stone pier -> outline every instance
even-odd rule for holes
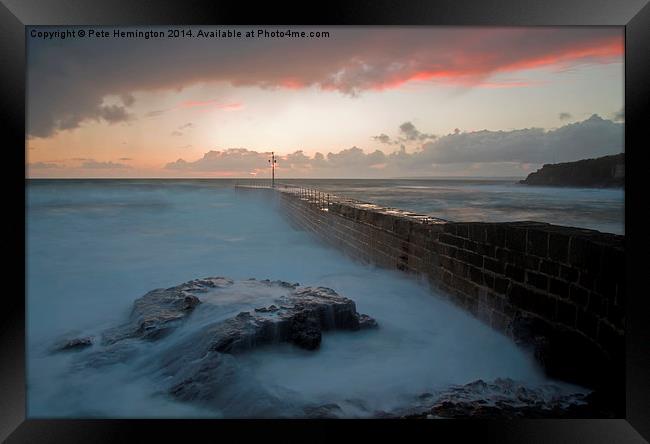
[[[312,190],[308,192],[292,187],[278,186],[273,191],[290,221],[358,259],[385,268],[399,270],[425,280],[456,304],[490,326],[511,337],[523,347],[530,347],[549,376],[609,391],[615,386],[617,391],[624,386],[625,276],[624,236],[537,222],[486,223],[482,222],[453,222],[348,199],[335,198]]]

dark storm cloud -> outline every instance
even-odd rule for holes
[[[377,136],[373,136],[373,140],[375,140],[381,143],[386,144],[391,144],[393,143],[390,137],[387,135],[383,133]]]
[[[451,166],[457,169],[497,164],[501,172],[505,167],[521,172],[522,165],[570,161],[618,153],[623,150],[623,125],[593,114],[589,119],[548,131],[538,128],[504,131],[456,132],[422,144],[415,152],[407,152],[403,144],[398,151],[387,154],[378,150],[368,153],[357,147],[353,147],[336,152],[316,153],[312,158],[299,151],[283,156],[279,156],[278,167],[288,174],[310,173],[316,175],[322,174],[332,177],[381,175],[404,176],[417,174],[424,175],[442,171]],[[191,162],[181,159],[166,165],[166,169],[200,172],[227,172],[246,176],[250,171],[267,169],[270,152],[258,152],[239,148],[208,152],[201,159]]]
[[[128,121],[132,117],[125,107],[117,105],[110,106],[104,106],[99,108],[96,118],[98,119],[102,119],[109,123],[116,123]]]
[[[433,139],[437,136],[430,134],[422,133],[410,122],[406,122],[399,126],[400,133],[402,136],[402,140],[409,141],[424,141],[429,139]]]
[[[623,47],[622,31],[610,28],[571,29],[567,28],[420,28],[352,29],[332,28],[330,39],[247,39],[223,41],[188,39],[163,40],[98,39],[43,40],[28,38],[28,132],[31,136],[46,137],[60,130],[77,128],[85,120],[98,120],[113,123],[129,120],[135,92],[182,88],[200,82],[226,82],[235,86],[257,86],[265,88],[302,88],[312,86],[353,96],[368,91],[394,88],[410,80],[428,80],[467,86],[474,85],[492,74],[550,65],[570,65],[575,63],[620,61]],[[119,98],[120,104],[105,105],[103,99],[108,96]],[[158,115],[165,110],[149,112],[148,117]]]
[[[132,94],[128,93],[126,93],[121,95],[121,99],[123,104],[128,107],[132,106],[135,102],[135,98]]]
[[[422,142],[435,139],[436,135],[424,133],[418,130],[412,122],[404,122],[399,126],[398,131],[399,135],[394,139],[383,133],[378,136],[373,136],[373,139],[381,143],[391,145],[395,145],[403,143]]]
[[[623,126],[610,120],[603,119],[597,115],[592,115],[588,120],[566,125],[555,130],[547,131],[540,128],[535,128],[507,131],[481,131],[462,133],[457,133],[442,137],[434,142],[425,143],[420,151],[413,154],[412,159],[419,164],[471,162],[503,162],[536,163],[572,161],[584,158],[594,157],[621,152],[623,148]]]

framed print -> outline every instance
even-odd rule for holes
[[[2,330],[2,437],[8,442],[113,441],[200,433],[255,433],[286,438],[356,432],[401,438],[413,432],[500,442],[644,442],[649,437],[648,306],[643,289],[647,256],[644,220],[645,115],[648,107],[647,66],[650,10],[646,2],[424,2],[348,2],[318,6],[318,14],[229,3],[2,1],[3,117],[9,160],[7,192],[14,207],[6,210],[10,291],[5,294]]]

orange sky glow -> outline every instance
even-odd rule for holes
[[[273,150],[279,155],[278,177],[369,177],[522,176],[548,162],[622,152],[624,42],[622,28],[365,28],[331,28],[329,39],[206,41],[128,41],[113,39],[93,41],[28,39],[28,105],[26,151],[27,177],[264,177],[268,174],[267,156]]]

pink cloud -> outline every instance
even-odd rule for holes
[[[414,58],[403,63],[404,68],[386,73],[375,80],[370,80],[363,88],[378,91],[397,89],[408,83],[435,81],[443,85],[494,88],[522,87],[537,84],[530,81],[484,81],[485,78],[498,73],[513,73],[533,69],[549,68],[558,71],[573,66],[587,63],[602,64],[621,62],[624,54],[624,43],[622,35],[607,35],[554,47],[548,47],[541,51],[532,50],[530,55],[515,56],[508,54],[508,47],[496,48],[492,52],[486,51],[476,53],[470,48],[459,48],[448,63],[440,64],[436,59]],[[323,85],[323,89],[332,90],[341,89],[341,84],[335,83]]]
[[[115,95],[130,97],[133,92],[183,88],[197,83],[218,82],[234,86],[295,89],[316,88],[350,95],[400,88],[409,83],[432,82],[441,85],[495,88],[532,86],[532,83],[495,83],[494,75],[509,75],[532,69],[564,70],[586,64],[623,63],[624,37],[622,29],[598,27],[581,28],[555,27],[507,28],[458,27],[402,28],[373,28],[332,28],[332,38],[325,40],[270,40],[238,41],[216,46],[211,42],[176,40],[159,45],[150,42],[111,40],[102,41],[70,40],[64,43],[29,39],[28,44],[28,131],[31,136],[46,137],[57,131],[73,129],[89,119],[110,122],[127,121],[133,100],[126,100],[122,105],[109,109],[102,107],[104,96]],[[203,110],[240,110],[244,105],[237,102],[222,102],[216,99],[185,101],[180,104],[181,108]],[[129,66],[129,72],[116,70],[118,66]]]

